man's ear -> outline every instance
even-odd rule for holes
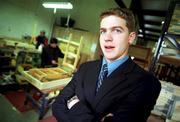
[[[129,44],[132,44],[136,37],[136,32],[131,32],[129,35],[129,41],[128,39]]]

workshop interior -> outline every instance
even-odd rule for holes
[[[161,83],[161,91],[153,110],[152,110],[147,122],[180,122],[180,0],[0,0],[0,122],[58,122],[52,114],[52,105],[56,97],[61,91],[70,81],[75,73],[83,63],[101,58],[102,54],[99,43],[99,16],[101,12],[109,8],[113,8],[117,7],[124,8],[129,8],[133,12],[136,19],[137,33],[137,37],[131,46],[130,44],[129,55],[133,60],[136,63],[145,70],[154,74],[154,76],[158,78]],[[41,57],[42,49],[41,45],[36,49],[38,35],[43,32],[48,44],[53,36],[58,40],[57,45],[64,55],[65,56],[57,58],[56,67],[51,66],[43,67]]]

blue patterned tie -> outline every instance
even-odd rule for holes
[[[97,93],[102,84],[103,80],[107,77],[108,73],[108,69],[107,64],[104,64],[102,68],[99,76],[97,86],[96,91]]]

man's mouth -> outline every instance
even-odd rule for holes
[[[114,46],[105,46],[106,49],[110,49],[114,48]]]
[[[116,47],[114,46],[104,46],[106,51],[110,51],[114,49]]]

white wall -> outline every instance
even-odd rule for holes
[[[74,17],[76,21],[75,26],[77,28],[82,28],[88,30],[92,32],[99,32],[99,16],[101,12],[109,8],[117,7],[118,6],[115,2],[114,0],[88,0],[88,3],[87,0],[78,0],[78,2],[75,7],[76,11],[74,12],[72,17]]]
[[[18,38],[22,38],[22,36],[26,34],[31,36],[35,36],[39,34],[40,30],[44,30],[46,31],[46,35],[48,36],[51,34],[52,26],[54,22],[54,14],[51,14],[54,12],[49,11],[49,10],[42,7],[41,4],[38,3],[41,1],[33,0],[27,0],[29,1],[21,0],[0,0],[0,36],[13,37]]]
[[[57,10],[56,14],[53,13],[53,9],[48,9],[43,7],[42,4],[43,0],[0,0],[0,36],[13,37],[18,38],[22,38],[23,35],[27,34],[31,36],[36,36],[39,34],[40,30],[45,30],[48,37],[50,37],[53,25],[55,18],[66,17],[70,14],[73,20],[74,18],[75,22],[75,28],[78,28],[90,31],[91,32],[99,32],[99,16],[102,11],[109,8],[116,7],[118,6],[114,0],[74,0],[70,1],[73,3],[74,8],[71,10]],[[48,1],[52,1],[50,0],[45,0]]]
[[[57,16],[63,16],[67,17],[69,13],[70,15],[71,13],[71,18],[75,20],[75,24],[74,27],[90,31],[91,32],[99,32],[99,16],[101,12],[109,8],[118,7],[118,6],[114,0],[72,0],[72,2],[74,6],[73,10],[66,11],[60,10],[57,11]]]

